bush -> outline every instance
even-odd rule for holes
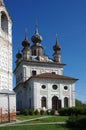
[[[33,109],[29,109],[29,115],[34,115],[34,110]]]
[[[77,121],[76,116],[70,116],[68,120],[67,121],[67,126],[70,127],[75,127],[76,123],[76,119]]]
[[[38,109],[37,111],[36,109],[34,112],[35,115],[38,115],[39,113]]]
[[[70,108],[63,108],[59,110],[59,114],[62,116],[67,116],[76,115],[74,116],[82,115],[86,115],[86,107],[72,107]]]
[[[28,115],[29,114],[29,110],[28,109],[24,109],[23,112],[24,115]]]
[[[43,115],[44,115],[45,111],[44,113],[44,110],[40,110],[40,114]]]
[[[62,116],[67,116],[68,114],[67,108],[63,108],[59,110],[59,114]]]
[[[83,128],[85,129],[86,127],[86,117],[84,117],[82,118],[77,120],[76,125],[76,127]]]
[[[67,122],[67,126],[69,127],[80,128],[84,128],[85,130],[86,126],[86,116],[81,116],[75,117],[77,116],[73,116],[69,117],[69,120]]]
[[[51,115],[55,115],[55,110],[52,109],[50,113]]]

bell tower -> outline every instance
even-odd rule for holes
[[[4,89],[8,90],[12,90],[12,21],[10,16],[6,8],[3,0],[0,0],[0,90]]]

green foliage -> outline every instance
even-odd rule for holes
[[[44,110],[40,110],[40,114],[43,115],[45,114],[45,111]]]
[[[74,116],[82,115],[86,115],[86,107],[72,107],[70,108],[63,108],[59,110],[59,114],[62,116],[67,116],[76,115]]]
[[[29,109],[29,115],[34,115],[34,110],[33,109]]]
[[[55,115],[55,110],[52,109],[50,113],[51,115]]]
[[[38,109],[37,111],[36,109],[34,112],[35,115],[38,115],[39,113]]]
[[[80,100],[76,99],[75,102],[76,107],[86,107],[86,104],[82,103]]]
[[[83,105],[81,101],[77,99],[76,98],[75,103],[76,107],[81,107]]]
[[[34,114],[34,110],[32,109],[24,109],[22,113],[24,115],[33,115]]]
[[[28,109],[24,109],[23,112],[24,115],[28,115],[29,114],[29,110]]]
[[[69,118],[67,122],[67,126],[69,127],[72,127],[81,129],[82,128],[86,129],[86,116],[73,116],[69,117]]]

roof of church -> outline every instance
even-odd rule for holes
[[[52,73],[43,73],[41,74],[32,76],[27,80],[24,82],[20,82],[14,89],[15,90],[19,85],[24,84],[24,86],[26,82],[27,83],[30,79],[38,78],[36,79],[54,79],[67,80],[74,81],[74,82],[78,80],[77,78],[70,77],[68,76],[60,75]]]
[[[74,81],[79,80],[75,78],[62,75],[60,75],[52,73],[42,73],[44,74],[35,75],[30,78],[39,78],[52,79],[56,79],[69,80],[76,80]]]

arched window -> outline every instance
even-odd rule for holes
[[[0,12],[2,13],[1,16],[1,27],[4,32],[8,33],[8,20],[6,15],[5,12]]]
[[[64,107],[68,107],[68,98],[66,96],[64,99]]]
[[[45,107],[46,109],[46,97],[42,97],[41,100],[41,107]]]

